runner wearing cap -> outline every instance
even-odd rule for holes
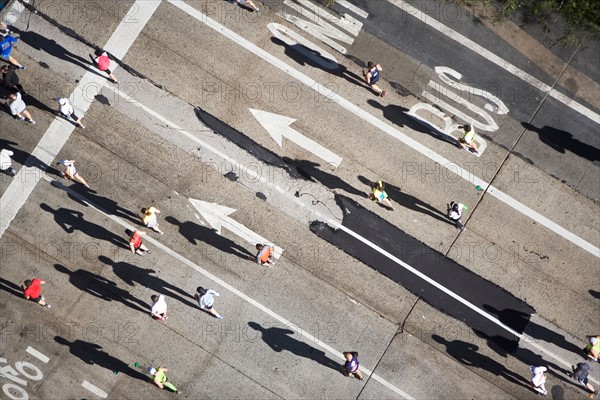
[[[67,98],[58,97],[53,99],[59,104],[59,108],[57,112],[57,115],[61,116],[66,119],[73,119],[76,124],[83,129],[86,127],[80,122],[82,117],[78,117],[75,113],[74,109],[69,102]]]

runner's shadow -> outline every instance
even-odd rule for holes
[[[591,296],[597,299],[600,299],[600,292],[590,289],[589,291],[588,291]]]
[[[401,206],[426,215],[450,225],[454,225],[454,223],[447,218],[445,214],[419,199],[403,191],[398,187],[385,182],[385,190],[388,194],[391,200]],[[372,181],[363,176],[358,176],[359,181],[371,188]],[[381,206],[385,207],[383,204],[379,203]]]
[[[271,41],[275,44],[284,47],[284,54],[291,59],[300,65],[313,67],[343,78],[353,84],[360,86],[369,87],[363,78],[352,72],[347,67],[332,60],[323,55],[319,52],[297,43],[292,46],[275,37],[271,37]],[[324,85],[333,91],[337,92],[336,88],[329,85]]]
[[[478,352],[479,348],[477,345],[459,340],[448,341],[442,337],[435,334],[431,338],[446,347],[446,352],[459,362],[469,367],[474,367],[483,369],[495,375],[500,376],[517,385],[525,387],[529,387],[529,382],[520,375],[506,368],[505,366],[489,357]]]
[[[67,195],[73,200],[86,207],[91,206],[84,200],[88,200],[92,204],[100,208],[109,215],[114,215],[127,220],[138,225],[142,225],[140,217],[129,210],[119,206],[117,202],[109,198],[98,195],[94,190],[87,189],[83,185],[77,184],[69,187],[70,190],[67,190]],[[72,193],[71,191],[75,192],[76,194]]]
[[[54,214],[54,220],[66,233],[71,234],[77,230],[95,239],[107,241],[117,246],[129,249],[128,241],[118,236],[101,226],[85,220],[82,212],[64,208],[59,208],[55,210],[45,203],[40,204],[40,206],[43,210]]]
[[[11,159],[15,162],[24,166],[37,168],[49,174],[59,175],[59,171],[53,167],[49,166],[40,160],[35,156],[18,148],[18,143],[2,139],[0,139],[0,148],[10,150],[14,153]]]
[[[12,294],[18,297],[23,297],[23,290],[21,287],[14,283],[10,281],[6,280],[1,277],[0,278],[0,289]]]
[[[20,35],[20,39],[31,47],[39,51],[43,51],[54,57],[73,64],[80,67],[85,70],[102,77],[105,77],[91,67],[89,61],[82,57],[71,52],[59,44],[54,39],[49,39],[35,32],[29,31],[22,31],[16,28],[12,29]]]
[[[60,264],[53,265],[57,271],[69,275],[69,282],[74,286],[80,290],[105,301],[117,301],[130,308],[136,311],[140,311],[146,313],[150,311],[149,305],[133,296],[128,291],[118,287],[116,283],[104,277],[97,275],[86,270],[80,269],[76,271],[72,271]]]
[[[516,330],[520,333],[524,333],[534,338],[542,340],[553,344],[567,351],[578,354],[581,354],[582,350],[582,346],[578,346],[566,340],[564,336],[553,331],[541,325],[535,323],[530,320],[530,315],[511,309],[507,309],[499,310],[492,306],[486,304],[482,307],[487,311],[498,316],[498,319],[505,324]]]
[[[382,110],[384,118],[396,125],[408,128],[415,131],[427,134],[439,140],[444,141],[458,147],[458,142],[456,139],[442,133],[430,126],[407,114],[409,109],[396,105],[391,104],[389,105],[384,105],[376,100],[371,99],[366,102],[376,109]]]
[[[116,262],[105,256],[102,255],[97,258],[104,264],[112,267],[113,271],[119,278],[130,286],[134,286],[135,282],[155,292],[177,300],[184,304],[196,309],[196,305],[189,300],[190,294],[180,288],[169,283],[156,276],[151,274],[156,272],[156,271],[139,267],[129,263],[120,261]]]
[[[285,329],[274,327],[268,328],[264,328],[259,324],[255,322],[248,322],[248,326],[257,331],[261,332],[262,340],[276,352],[288,351],[297,356],[310,359],[326,367],[333,369],[337,371],[341,371],[341,365],[328,357],[324,352],[292,337],[296,332],[289,329]]]
[[[550,361],[546,360],[541,356],[528,349],[519,346],[517,341],[510,340],[503,336],[490,334],[483,332],[483,330],[473,329],[474,333],[487,341],[487,345],[500,356],[507,358],[509,354],[527,365],[548,366],[550,373],[559,379],[571,385],[576,385],[575,381],[568,378],[568,374],[571,372]],[[494,329],[501,329],[503,328],[494,327]]]
[[[308,181],[315,182],[319,182],[330,189],[340,189],[345,191],[350,194],[361,196],[365,195],[364,194],[335,175],[328,173],[320,169],[320,164],[311,161],[298,159],[291,159],[287,157],[283,157],[283,160],[288,164],[294,167],[299,176]]]
[[[540,141],[558,152],[564,154],[567,150],[581,157],[589,160],[593,162],[600,160],[600,149],[596,147],[578,140],[569,132],[548,126],[540,128],[526,122],[522,122],[522,126],[527,130],[537,133]]]
[[[102,350],[102,346],[97,344],[77,339],[72,342],[60,336],[55,336],[54,340],[61,345],[68,346],[71,354],[86,363],[91,365],[95,365],[113,371],[121,372],[132,378],[144,381],[149,381],[149,377],[137,370],[133,369],[126,363]],[[136,327],[136,334],[139,327]]]
[[[165,221],[178,227],[179,229],[179,233],[185,237],[191,244],[196,245],[200,242],[203,242],[223,252],[234,255],[244,260],[255,260],[255,255],[242,246],[229,239],[218,234],[214,229],[202,226],[194,222],[188,221],[182,222],[171,216],[165,217]]]

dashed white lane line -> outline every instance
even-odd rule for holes
[[[341,360],[345,359],[342,353],[327,344],[273,311],[242,292],[218,277],[209,272],[193,262],[150,236],[146,236],[143,241],[151,243],[157,248],[163,251],[180,262],[201,274],[266,314],[277,321],[286,326],[294,327],[296,332],[298,332],[305,341],[318,346],[327,352]],[[134,227],[118,217],[104,210],[87,199],[69,187],[63,185],[54,179],[44,175],[44,179],[67,192],[72,196],[87,204],[126,229],[133,231],[137,228]],[[414,398],[365,367],[361,366],[363,372],[397,394],[408,400],[415,400]],[[95,386],[88,384],[95,388]]]
[[[476,186],[480,186],[485,190],[490,188],[490,194],[511,207],[597,257],[600,257],[600,248],[564,228],[545,217],[508,195],[466,170],[448,160],[417,141],[335,93],[271,54],[242,37],[181,0],[169,0],[170,3],[192,17],[246,49],[330,100],[334,101],[348,111],[410,147],[457,175]]]
[[[108,394],[99,388],[92,384],[86,380],[84,380],[81,385],[86,389],[91,392],[95,394],[97,396],[101,398],[107,398]]]
[[[49,357],[48,357],[37,350],[29,346],[26,350],[26,352],[33,356],[44,363],[48,363],[49,361]]]
[[[447,37],[461,44],[467,48],[478,54],[534,87],[549,95],[563,104],[600,125],[600,115],[576,101],[561,93],[505,60],[468,38],[453,30],[432,17],[422,12],[417,8],[409,4],[402,0],[387,0],[392,4],[400,8],[408,14],[418,19],[432,28],[443,34]]]
[[[136,0],[127,14],[113,33],[106,44],[105,48],[118,58],[122,58],[150,19],[162,1],[156,1]],[[36,186],[40,177],[40,170],[36,167],[27,167],[23,166],[12,180],[10,184],[0,199],[0,238]],[[55,119],[28,158],[24,165],[37,165],[41,163],[50,165],[69,138],[75,127],[70,123],[62,119]],[[92,88],[98,91],[106,84],[107,79],[92,72],[86,72],[74,90],[71,96],[73,105],[84,114],[92,103],[89,98],[88,89]]]
[[[509,332],[521,340],[525,339],[525,343],[551,358],[568,367],[570,365],[565,360],[541,346],[535,343],[531,338],[517,332],[505,324],[489,313],[477,307],[460,296],[414,268],[365,238],[359,234],[342,225],[338,221],[331,219],[327,219],[326,222],[337,229],[341,229],[355,238],[396,263],[466,306],[490,321]],[[208,150],[221,159],[226,160],[233,165],[242,165],[242,163],[205,142],[191,133],[178,126],[174,122],[170,120],[136,100],[121,92],[111,88],[114,92],[120,96],[129,104],[134,105],[166,125],[176,128],[176,131],[182,135],[192,139],[203,148]],[[387,387],[399,393],[393,388],[388,386],[388,382],[381,379],[376,375],[371,376]],[[73,194],[84,201],[88,201],[80,195]],[[107,214],[112,219],[118,222],[120,221]],[[323,347],[325,350],[330,351],[330,347]],[[214,275],[205,275],[212,279]],[[262,307],[250,302],[262,310]],[[271,182],[265,182],[270,185],[275,185]],[[222,281],[215,281],[218,283],[223,285]],[[340,354],[333,352],[337,357]],[[247,297],[239,296],[245,299]],[[196,269],[193,265],[192,268]]]

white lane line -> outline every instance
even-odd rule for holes
[[[432,279],[378,246],[355,232],[345,227],[335,220],[329,219],[321,219],[334,227],[341,229],[380,253],[394,262],[403,267],[476,312],[520,339],[526,338],[526,336],[515,331],[500,321],[492,315],[480,309],[457,294]],[[243,164],[210,145],[197,138],[189,132],[184,130],[171,121],[132,98],[124,94],[121,91],[113,90],[126,100],[128,104],[133,104],[168,126],[174,127],[176,131],[200,144],[202,148],[209,150],[216,156],[226,160],[233,165],[241,165]],[[534,343],[531,339],[528,343],[543,353],[565,365],[570,366],[562,358]],[[97,209],[102,212],[110,218],[122,224],[119,220],[94,206]],[[75,196],[87,202],[87,200],[78,194],[73,192]],[[279,187],[267,180],[265,182],[271,186]],[[383,385],[387,386],[388,382],[380,381]],[[374,376],[374,379],[379,381],[379,377]],[[133,229],[131,226],[125,226],[129,229]]]
[[[86,389],[98,396],[98,397],[103,398],[107,398],[108,394],[86,380],[84,380],[81,385]]]
[[[492,322],[519,338],[523,335],[515,331],[490,314],[482,310],[457,294],[439,283],[398,258],[370,241],[359,234],[344,226],[338,222],[333,220],[327,221],[330,225],[347,233],[396,263],[435,287]]]
[[[387,0],[392,4],[400,8],[405,12],[421,21],[434,29],[497,65],[510,73],[543,92],[547,93],[560,102],[596,123],[600,125],[600,114],[597,113],[556,90],[505,60],[473,41],[424,13],[415,7],[402,0]]]
[[[29,346],[26,350],[26,352],[35,357],[44,363],[48,363],[50,359],[48,357],[37,350]]]
[[[173,5],[246,49],[330,100],[334,101],[348,111],[410,147],[423,155],[476,186],[481,186],[484,190],[488,188],[489,184],[466,170],[455,164],[393,127],[340,96],[284,62],[197,10],[180,0],[167,0]],[[600,248],[592,244],[537,213],[515,199],[495,188],[493,196],[508,205],[559,235],[594,255],[600,258]]]
[[[109,39],[106,47],[108,51],[120,58],[124,56],[160,4],[160,1],[136,0],[125,18],[121,22]],[[9,186],[3,194],[0,200],[0,238],[36,186],[39,180],[40,172],[36,167],[27,167],[23,166],[12,180]],[[50,165],[69,138],[75,127],[64,119],[55,119],[28,158],[24,165],[36,165],[40,163]],[[87,71],[74,90],[71,96],[73,105],[83,114],[88,110],[91,104],[87,95],[90,88],[99,91],[108,81],[103,77]],[[132,20],[129,16],[136,16],[136,21]]]
[[[299,334],[312,344],[314,344],[341,360],[345,359],[342,353],[317,338],[309,333],[255,300],[234,287],[173,250],[150,236],[146,236],[143,241],[148,242],[192,269],[196,271],[232,293],[284,325],[294,327]],[[123,227],[132,231],[137,229],[115,215],[109,213],[93,203],[69,187],[63,185],[59,181],[44,175],[44,179],[51,183],[58,182],[54,186],[67,192],[72,196],[77,198]],[[362,371],[388,388],[399,395],[408,400],[415,400],[414,398],[381,377],[375,374],[370,370],[361,366]]]

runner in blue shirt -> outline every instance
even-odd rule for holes
[[[379,96],[383,97],[386,95],[386,91],[381,89],[380,87],[376,85],[380,77],[380,73],[382,72],[382,67],[378,64],[374,64],[373,62],[369,61],[367,65],[368,67],[368,71],[363,71],[363,75],[365,80],[368,84]]]

